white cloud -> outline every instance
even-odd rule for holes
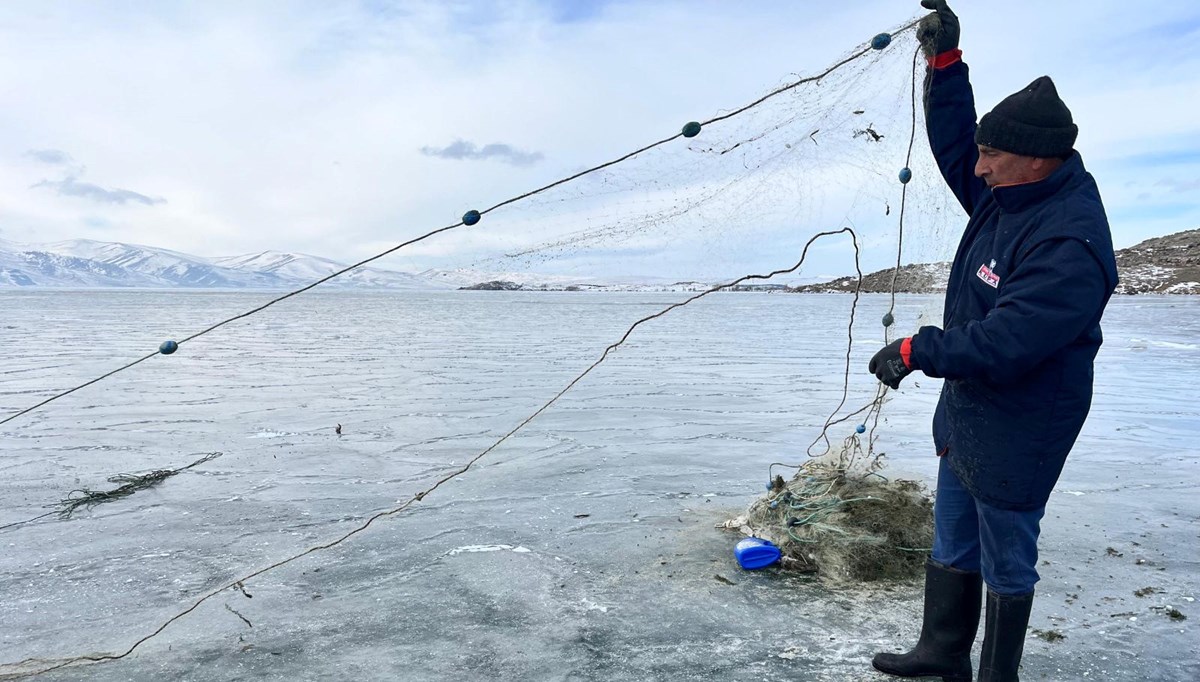
[[[543,153],[522,151],[504,143],[492,143],[486,144],[481,147],[469,141],[457,140],[452,143],[443,147],[423,146],[420,151],[427,156],[451,160],[490,160],[494,159],[511,165],[526,166],[536,163],[544,158]]]
[[[71,157],[66,153],[60,150],[52,149],[32,149],[25,152],[25,156],[50,165],[65,165],[71,162]]]
[[[61,180],[43,180],[31,186],[37,188],[43,187],[52,189],[62,196],[82,198],[102,203],[123,205],[129,203],[140,204],[148,206],[165,203],[165,199],[150,197],[127,189],[107,189],[95,184],[79,181],[73,175]]]

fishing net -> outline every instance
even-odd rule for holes
[[[924,64],[915,60],[917,50],[912,31],[905,31],[882,51],[860,46],[835,61],[828,73],[791,76],[767,92],[767,98],[749,108],[721,111],[692,138],[679,137],[484,214],[478,225],[454,233],[455,256],[441,259],[447,269],[470,269],[523,280],[529,288],[587,287],[621,280],[622,273],[631,281],[717,283],[764,269],[764,264],[783,267],[796,261],[808,239],[817,232],[850,225],[860,236],[864,268],[878,270],[894,265],[899,244],[901,189],[916,209],[905,213],[904,262],[940,261],[949,251],[956,209],[925,144],[920,101]],[[854,251],[845,238],[815,244],[808,264],[770,283],[786,286],[854,271]],[[411,253],[438,250],[437,245],[418,245]],[[905,186],[898,178],[906,166],[912,178]],[[417,263],[416,256],[397,256],[397,263]],[[642,138],[620,146],[645,144]],[[567,175],[584,169],[561,168]]]
[[[533,288],[585,290],[601,281],[592,275],[619,260],[628,273],[656,273],[663,288],[704,289],[704,283],[733,280],[738,273],[762,271],[764,261],[782,268],[795,261],[815,232],[851,225],[859,242],[851,246],[844,237],[812,244],[806,265],[755,285],[795,286],[857,269],[886,270],[873,278],[847,277],[840,285],[846,293],[926,291],[946,274],[934,264],[948,259],[960,217],[925,143],[920,101],[923,69],[912,32],[904,32],[882,51],[856,47],[819,78],[796,76],[777,87],[787,89],[754,106],[704,126],[696,137],[656,147],[615,165],[524,199],[519,209],[486,216],[487,230],[472,231],[465,239],[480,256],[462,267],[494,272],[493,279],[523,278],[522,272],[548,273]],[[919,574],[932,540],[932,508],[919,483],[884,478],[875,448],[883,391],[878,389],[856,402],[844,393],[807,456],[824,455],[794,466],[791,481],[776,475],[772,489],[732,526],[780,545],[789,566],[831,579],[863,581],[907,578]],[[870,431],[831,448],[826,428],[872,422]],[[937,316],[928,306],[898,325],[908,330]],[[897,272],[899,263],[929,264]],[[829,333],[831,343],[846,343]]]
[[[360,526],[252,572],[223,570],[219,585],[118,653],[59,660],[44,669],[124,657],[208,599],[295,560],[350,540],[380,518],[400,513],[470,467],[553,405],[647,322],[706,296],[746,288],[785,291],[805,283],[851,274],[844,284],[848,319],[823,319],[798,332],[817,351],[836,359],[818,379],[829,409],[806,438],[778,456],[791,462],[771,468],[771,490],[754,502],[740,527],[781,544],[791,565],[840,579],[867,580],[908,576],[920,566],[931,535],[930,505],[916,484],[885,479],[878,449],[886,390],[860,370],[868,351],[936,315],[931,305],[896,307],[895,290],[919,288],[906,278],[898,288],[892,271],[899,263],[936,263],[950,256],[961,216],[924,142],[920,87],[924,69],[911,23],[893,28],[891,39],[856,46],[823,71],[792,75],[764,88],[761,100],[721,111],[709,119],[664,133],[658,142],[604,140],[602,157],[613,160],[590,168],[558,168],[564,178],[509,200],[451,209],[466,212],[462,222],[441,228],[356,264],[392,256],[386,265],[403,268],[436,251],[445,272],[475,272],[498,281],[520,279],[526,289],[620,288],[621,282],[654,283],[664,291],[692,292],[657,313],[622,321],[629,328],[578,375],[500,438],[399,505],[371,515]],[[164,469],[130,480],[113,492],[86,491],[83,506],[123,497],[152,484],[170,485]],[[886,270],[874,279],[875,311],[886,310],[887,326],[875,315],[856,321],[865,271]],[[180,340],[178,346],[308,289],[306,287]],[[45,662],[27,661],[10,670],[39,672]],[[831,443],[845,429],[855,431],[835,448]],[[445,255],[440,242],[454,243],[453,255]],[[425,328],[438,328],[432,311]],[[875,331],[856,337],[865,324]],[[130,369],[154,353],[115,371]]]
[[[725,523],[725,527],[771,541],[781,549],[783,567],[816,574],[832,583],[854,583],[909,579],[921,573],[933,539],[932,504],[922,484],[907,479],[890,480],[873,469],[879,465],[877,458],[871,466],[853,467],[842,451],[839,455],[813,459],[801,464],[790,481],[776,475],[767,494],[754,501],[745,515]]]

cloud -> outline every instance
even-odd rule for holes
[[[79,197],[102,203],[123,205],[131,202],[150,206],[165,203],[165,199],[152,197],[126,189],[108,189],[92,183],[80,182],[77,178],[85,172],[84,166],[77,166],[70,154],[58,149],[29,149],[23,155],[46,164],[66,167],[60,172],[67,177],[61,180],[43,180],[30,188],[49,188],[55,190],[61,196]]]
[[[458,140],[443,148],[439,148],[427,146],[421,148],[422,154],[439,158],[458,160],[484,160],[495,159],[516,166],[528,166],[536,163],[544,158],[541,152],[527,152],[516,149],[510,145],[502,143],[491,143],[479,148],[474,143],[463,140]]]
[[[1185,193],[1200,190],[1200,178],[1190,179],[1192,180],[1168,179],[1163,179],[1155,184],[1159,187],[1164,187],[1173,192]]]
[[[30,149],[24,155],[44,163],[55,165],[68,165],[72,160],[71,156],[65,152],[55,149]]]
[[[44,180],[32,186],[32,188],[46,187],[56,190],[59,195],[85,198],[103,203],[118,204],[123,205],[130,202],[138,203],[150,206],[165,203],[165,199],[151,197],[125,189],[107,189],[91,183],[79,182],[72,176],[60,181]]]

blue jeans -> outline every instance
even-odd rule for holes
[[[932,559],[944,566],[971,572],[981,572],[984,581],[997,595],[1012,596],[1030,594],[1039,578],[1036,568],[1037,558],[1037,542],[1040,531],[1040,521],[1045,512],[1045,506],[1029,511],[1012,511],[991,506],[973,498],[950,467],[946,458],[941,457],[934,509],[935,528]]]

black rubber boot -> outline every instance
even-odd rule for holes
[[[943,566],[931,559],[926,562],[926,574],[923,621],[919,642],[913,650],[905,654],[879,653],[871,662],[878,671],[903,677],[941,677],[946,682],[972,682],[972,670],[970,653],[978,628],[982,595],[982,581],[980,575]]]
[[[1019,682],[1018,670],[1033,600],[1033,593],[1017,596],[1001,596],[988,589],[985,624],[985,631],[980,666],[979,682]]]

